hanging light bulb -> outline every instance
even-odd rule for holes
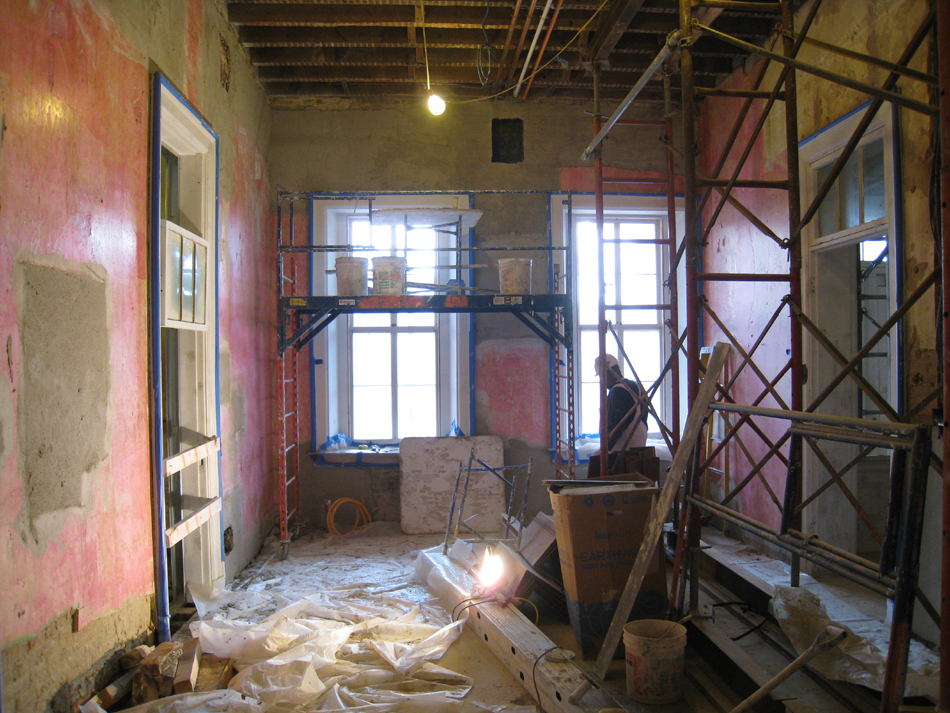
[[[438,116],[444,112],[446,107],[445,101],[435,93],[431,93],[428,98],[427,104],[430,111],[433,115]]]

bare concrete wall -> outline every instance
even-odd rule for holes
[[[375,111],[275,111],[271,145],[274,185],[281,190],[324,192],[377,191],[557,191],[563,189],[562,178],[565,169],[589,169],[591,163],[581,161],[581,154],[594,133],[587,106],[490,101],[450,106],[441,117],[431,117],[420,100],[419,105]],[[504,438],[506,463],[523,463],[533,458],[535,480],[528,506],[531,512],[551,509],[541,481],[554,476],[550,453],[550,350],[519,321],[507,315],[475,315],[475,421],[471,435],[500,435]],[[548,239],[548,194],[521,195],[503,194],[474,194],[474,207],[485,212],[475,229],[476,262],[492,262],[505,255],[491,248],[546,246]],[[608,168],[655,172],[665,170],[665,154],[657,139],[657,128],[622,128],[611,134],[605,161]],[[353,471],[306,467],[304,507],[313,523],[321,522],[322,500],[348,491],[341,483],[351,483],[350,491],[372,497],[365,483],[348,477]],[[524,126],[524,163],[512,164],[491,163],[491,122],[493,118],[521,118]],[[548,253],[534,252],[533,290],[548,292]],[[497,287],[497,273],[484,269],[476,278],[478,286]],[[629,116],[660,118],[655,109],[637,109]],[[365,471],[372,480],[375,471]]]

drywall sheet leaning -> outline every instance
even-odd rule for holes
[[[406,534],[440,533],[445,530],[461,463],[463,470],[467,469],[471,448],[475,446],[475,457],[496,468],[503,465],[503,440],[497,436],[476,436],[472,437],[406,438],[400,442],[400,493],[401,527]],[[497,533],[502,525],[501,514],[505,507],[505,486],[493,473],[477,471],[471,474],[464,510],[464,517],[470,527],[481,533]],[[474,462],[473,469],[480,466]]]

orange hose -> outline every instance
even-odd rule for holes
[[[372,523],[372,519],[368,510],[361,502],[351,498],[339,498],[331,504],[327,512],[327,528],[330,533],[336,535],[341,535],[335,525],[335,515],[340,506],[347,503],[353,503],[356,513],[356,520],[351,532],[361,527]]]

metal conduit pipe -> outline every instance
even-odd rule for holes
[[[535,49],[537,42],[542,30],[549,11],[552,4],[552,0],[546,0],[543,10],[527,54],[520,76],[512,96],[517,98],[529,66],[531,58]]]
[[[582,160],[586,161],[603,140],[606,135],[636,98],[646,85],[653,77],[672,53],[673,49],[679,45],[680,31],[675,31],[669,36],[665,45],[638,81],[604,125],[582,154]]]

